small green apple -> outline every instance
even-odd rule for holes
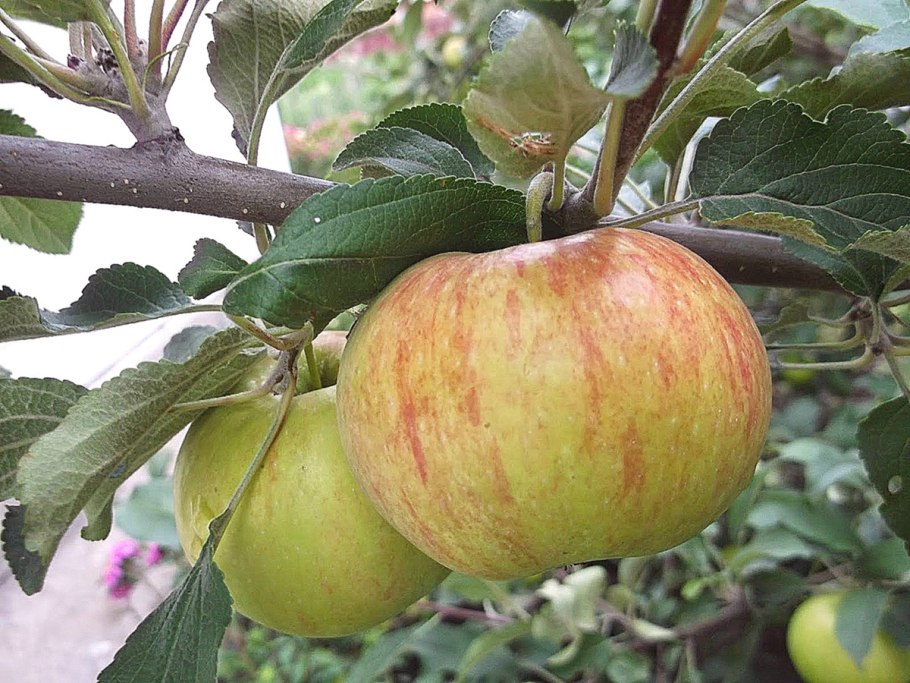
[[[229,524],[213,559],[221,569],[238,611],[276,630],[307,636],[339,636],[361,631],[393,616],[437,585],[449,571],[421,553],[382,519],[359,488],[344,458],[336,423],[335,386],[295,396],[284,425]],[[266,434],[278,408],[279,398],[272,395],[207,411],[193,423],[181,447],[174,476],[176,522],[181,543],[190,561],[195,561],[208,534],[208,523],[225,508]],[[241,387],[267,375],[271,363],[265,363],[241,383]]]
[[[751,479],[766,436],[771,408],[771,373],[762,340],[748,310],[725,280],[697,255],[666,239],[641,231],[606,229],[484,254],[445,254],[423,261],[401,275],[383,291],[354,328],[342,358],[338,382],[339,425],[344,446],[356,477],[382,514],[413,543],[445,566],[476,576],[501,579],[529,575],[559,565],[609,557],[643,555],[667,549],[696,534],[719,515]]]
[[[900,648],[886,632],[879,630],[874,636],[871,647],[859,669],[837,638],[835,630],[838,607],[844,596],[844,592],[831,592],[810,597],[797,608],[789,623],[787,633],[787,647],[794,666],[807,683],[907,683],[910,679],[910,650]]]

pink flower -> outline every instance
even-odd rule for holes
[[[158,544],[152,543],[149,546],[146,552],[145,561],[147,566],[153,566],[159,563],[163,558],[163,552]]]
[[[103,575],[103,580],[110,590],[114,589],[123,579],[123,572],[121,566],[118,564],[108,564]]]
[[[135,557],[139,554],[140,550],[139,543],[131,538],[117,542],[111,552],[111,561],[120,564],[125,560]]]
[[[117,585],[109,589],[110,596],[115,599],[124,599],[128,597],[132,590],[133,584],[126,582]]]

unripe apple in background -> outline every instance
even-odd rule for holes
[[[838,640],[836,634],[837,612],[845,593],[841,591],[812,596],[804,601],[795,611],[789,623],[787,633],[787,647],[793,664],[806,683],[907,683],[910,679],[910,650],[900,648],[886,632],[879,630],[873,638],[870,649],[859,668]]]
[[[382,514],[420,549],[452,569],[487,578],[521,577],[564,564],[609,557],[644,555],[667,549],[694,535],[716,518],[751,479],[765,439],[771,411],[771,378],[764,345],[747,309],[731,288],[703,259],[667,239],[640,231],[606,229],[484,254],[447,254],[425,260],[402,274],[381,294],[355,326],[343,356],[338,381],[339,426],[353,472]]]
[[[434,588],[449,572],[419,551],[383,520],[356,484],[343,454],[336,422],[334,386],[296,396],[280,433],[231,520],[214,557],[239,612],[273,629],[304,636],[339,636],[361,631],[393,616]],[[223,511],[269,429],[278,408],[279,397],[270,395],[247,402],[211,409],[193,422],[180,450],[174,476],[176,519],[181,544],[190,560],[195,561],[208,534],[208,522]],[[272,363],[265,362],[242,381],[239,390],[269,374]],[[323,379],[331,379],[331,362]],[[315,345],[325,350],[325,339]]]

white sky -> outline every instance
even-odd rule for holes
[[[57,311],[77,299],[91,274],[112,264],[130,261],[158,268],[173,280],[191,256],[194,242],[205,235],[219,241],[249,260],[257,256],[252,238],[238,230],[234,221],[159,210],[86,204],[83,220],[75,235],[72,254],[64,256],[42,254],[0,239],[0,285],[7,285],[25,295],[34,296],[42,307]],[[0,343],[0,366],[12,371],[14,377],[59,377],[91,387],[144,359],[157,359],[166,340],[186,325],[209,322],[197,316],[179,316],[162,322],[154,321],[104,331],[46,339]],[[231,137],[231,115],[214,99],[214,91],[206,73],[206,45],[211,39],[211,23],[204,16],[196,32],[168,105],[172,122],[181,130],[190,148],[199,153],[243,161]],[[135,141],[116,116],[61,100],[50,99],[35,87],[5,84],[0,87],[0,108],[13,110],[47,139],[87,144],[129,146]],[[284,171],[289,168],[277,112],[274,108],[263,133],[261,165]],[[38,24],[26,24],[28,32],[58,59],[65,59],[66,32]],[[151,1],[137,0],[138,16],[147,17]]]

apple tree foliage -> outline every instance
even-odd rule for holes
[[[336,648],[332,666],[349,681],[371,681],[392,671],[421,680],[725,680],[730,671],[789,670],[772,656],[786,618],[809,590],[834,583],[856,591],[841,607],[837,638],[858,663],[865,657],[877,624],[910,648],[910,410],[908,286],[910,275],[910,8],[904,0],[780,0],[774,3],[526,0],[483,5],[492,22],[464,48],[480,67],[456,103],[412,102],[350,140],[334,161],[333,173],[351,182],[301,184],[298,202],[244,223],[262,254],[249,264],[213,239],[202,239],[175,283],[151,265],[116,264],[95,273],[72,305],[55,312],[0,282],[0,341],[38,339],[217,309],[232,323],[221,330],[188,328],[159,361],[145,362],[96,388],[53,379],[13,378],[0,367],[0,497],[9,501],[3,523],[2,550],[23,592],[38,593],[65,530],[84,512],[84,539],[105,539],[115,514],[137,527],[135,508],[115,501],[117,489],[211,402],[226,394],[267,344],[299,347],[346,312],[366,303],[406,267],[446,251],[490,251],[529,240],[618,225],[661,230],[656,222],[671,217],[712,244],[702,252],[734,282],[793,288],[790,270],[801,268],[837,294],[809,297],[791,290],[742,289],[764,332],[781,388],[766,454],[751,484],[717,523],[682,546],[657,556],[604,561],[500,585],[454,574],[422,608]],[[233,116],[233,138],[250,166],[232,170],[238,187],[255,170],[265,112],[289,91],[306,93],[310,74],[342,46],[393,18],[405,38],[419,29],[424,0],[235,0],[153,3],[148,38],[137,36],[134,2],[121,7],[103,0],[0,0],[0,82],[21,82],[120,117],[140,142],[183,144],[164,107],[197,22],[212,21],[208,71],[217,99]],[[231,619],[230,598],[212,558],[231,509],[215,521],[201,557],[168,598],[135,631],[98,681],[213,681],[219,644]],[[20,111],[0,110],[0,237],[44,253],[68,254],[83,211],[80,203],[58,200],[8,145],[45,145]],[[805,76],[791,56],[801,45],[823,46],[825,25],[850,37],[831,71]],[[58,62],[27,35],[30,20],[69,30],[71,55]],[[77,192],[89,201],[108,201],[87,157]],[[773,236],[774,254],[736,251],[754,234]],[[764,259],[772,260],[762,282],[736,277]],[[822,383],[825,396],[811,399],[800,387]],[[229,208],[198,210],[238,219]],[[300,657],[320,646],[296,644]],[[220,291],[219,304],[199,302]]]

